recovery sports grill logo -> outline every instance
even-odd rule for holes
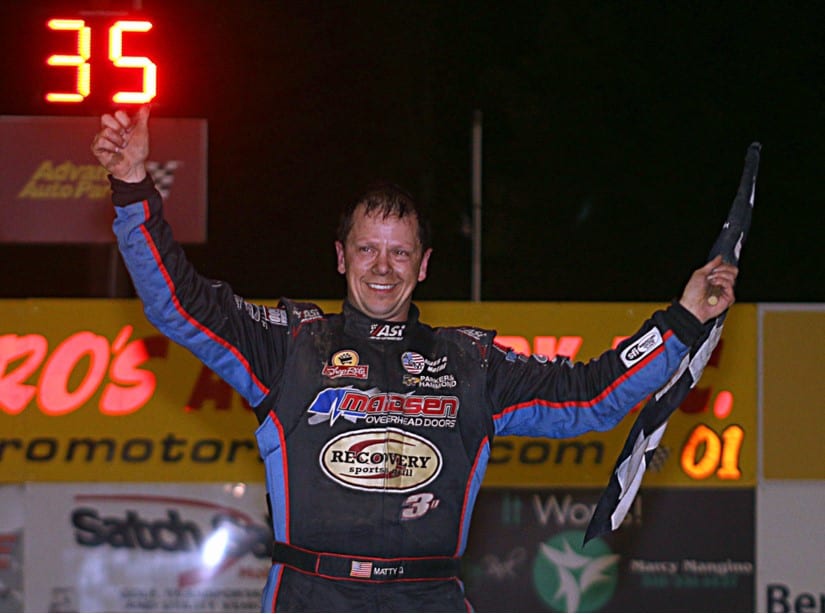
[[[310,425],[328,422],[331,427],[340,416],[353,423],[363,419],[367,424],[440,427],[452,428],[456,421],[460,403],[457,396],[422,395],[391,393],[384,392],[376,388],[365,391],[350,387],[327,388],[318,393],[308,408]]]
[[[433,481],[440,473],[442,466],[441,452],[431,442],[417,435],[393,428],[361,430],[342,434],[328,442],[321,452],[319,462],[324,473],[335,482],[347,488],[365,491],[402,493],[417,489]]]

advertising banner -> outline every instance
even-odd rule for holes
[[[114,215],[106,171],[90,153],[91,140],[101,125],[98,117],[0,116],[0,243],[113,243],[112,222]],[[206,194],[207,122],[201,119],[175,119],[158,117],[152,119],[152,157],[146,165],[166,203],[166,215],[175,229],[176,237],[183,243],[203,243],[206,239]]]
[[[825,508],[825,481],[770,481],[759,485],[757,492],[757,526],[756,537],[758,566],[757,571],[757,612],[825,612],[825,533],[822,529],[822,519]]]
[[[0,480],[7,482],[34,481],[262,481],[263,475],[253,434],[257,421],[240,396],[188,352],[159,334],[145,319],[137,300],[0,300]],[[702,378],[670,421],[652,468],[645,477],[645,486],[748,487],[755,484],[756,437],[755,306],[736,305],[730,314],[721,340]],[[659,304],[421,302],[422,319],[433,325],[474,325],[497,329],[499,342],[527,354],[563,355],[577,362],[596,356],[633,333]],[[500,438],[493,442],[485,486],[605,486],[635,415],[631,414],[615,429],[567,440]],[[327,312],[340,310],[340,301],[318,301]]]
[[[0,485],[0,612],[24,612],[23,584],[23,551],[24,515],[23,484],[15,485]]]
[[[598,489],[482,489],[478,498],[468,548],[463,560],[463,576],[470,601],[479,612],[620,612],[697,612],[754,611],[754,504],[753,489],[641,489],[623,525],[619,530],[583,545],[584,531],[599,495]]]
[[[765,304],[759,306],[760,372],[763,454],[762,477],[769,479],[794,479],[825,480],[825,456],[822,452],[822,444],[825,439],[825,413],[822,408],[825,397],[825,378],[822,373],[825,362],[825,305],[787,304]]]
[[[261,593],[270,565],[272,535],[265,514],[265,493],[262,485],[230,484],[193,484],[37,483],[26,486],[25,589],[26,611],[149,612],[260,612]]]

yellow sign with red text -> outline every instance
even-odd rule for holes
[[[39,299],[0,300],[0,481],[155,481],[264,481],[254,436],[256,417],[239,395],[183,348],[169,341],[147,322],[137,299]],[[756,306],[736,304],[728,316],[722,337],[701,380],[671,419],[644,484],[654,486],[754,486],[756,470]],[[420,302],[422,319],[432,325],[470,325],[497,329],[500,342],[524,353],[562,354],[578,361],[594,357],[634,332],[659,305],[644,303],[510,303]],[[493,441],[485,486],[603,486],[635,417],[635,411],[610,432],[595,432],[567,440],[507,437]],[[326,312],[340,309],[340,301],[317,301]]]

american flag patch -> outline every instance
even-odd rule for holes
[[[405,352],[401,358],[403,368],[408,372],[414,374],[420,374],[423,370],[426,363],[425,359],[422,355],[415,352]]]
[[[352,561],[351,565],[350,576],[353,577],[370,578],[372,571],[372,562]]]

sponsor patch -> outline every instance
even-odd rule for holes
[[[412,386],[428,388],[453,388],[458,384],[452,374],[446,374],[441,376],[435,377],[427,375],[404,375],[401,383],[405,386]]]
[[[427,372],[432,373],[437,373],[442,371],[446,368],[447,364],[447,357],[446,355],[433,360],[427,360],[426,363]]]
[[[439,474],[442,468],[442,456],[436,446],[426,439],[418,435],[390,427],[377,429],[368,429],[344,433],[329,441],[322,450],[319,459],[320,466],[326,475],[335,482],[347,488],[364,491],[383,492],[406,492],[417,489],[433,481]]]
[[[293,313],[298,320],[301,324],[322,319],[323,315],[319,308],[313,308],[301,309],[295,308]]]
[[[401,357],[402,365],[406,372],[416,375],[422,373],[426,367],[427,373],[437,373],[444,370],[447,365],[447,356],[443,356],[433,360],[428,359],[416,352],[404,352]]]
[[[237,309],[245,311],[250,319],[261,324],[264,328],[268,328],[269,323],[285,327],[288,323],[286,311],[284,309],[274,308],[262,305],[257,305],[247,302],[240,296],[234,295],[235,304]]]
[[[663,341],[661,334],[658,328],[655,327],[626,348],[620,353],[620,357],[625,366],[628,368],[637,363],[657,348],[662,345]]]
[[[403,339],[406,327],[406,324],[391,324],[385,323],[383,324],[372,324],[370,328],[369,337],[370,339],[377,340],[398,341]]]
[[[485,335],[485,331],[477,329],[464,327],[464,328],[455,329],[459,332],[477,341],[481,341]]]
[[[352,423],[363,420],[368,424],[395,424],[406,426],[454,427],[459,407],[459,399],[455,396],[401,394],[383,392],[376,388],[364,391],[351,387],[325,388],[318,394],[308,408],[309,423],[313,425],[327,422],[332,426],[340,416]]]
[[[401,357],[402,367],[409,373],[416,374],[420,374],[423,370],[425,366],[425,358],[420,354],[416,352],[404,352]]]
[[[279,326],[288,326],[288,318],[286,309],[266,307],[266,319],[273,324]]]
[[[351,378],[364,380],[368,378],[369,369],[369,365],[363,365],[359,363],[359,354],[353,350],[342,350],[337,352],[331,357],[329,365],[324,366],[322,373],[324,376],[332,379],[345,378]]]

